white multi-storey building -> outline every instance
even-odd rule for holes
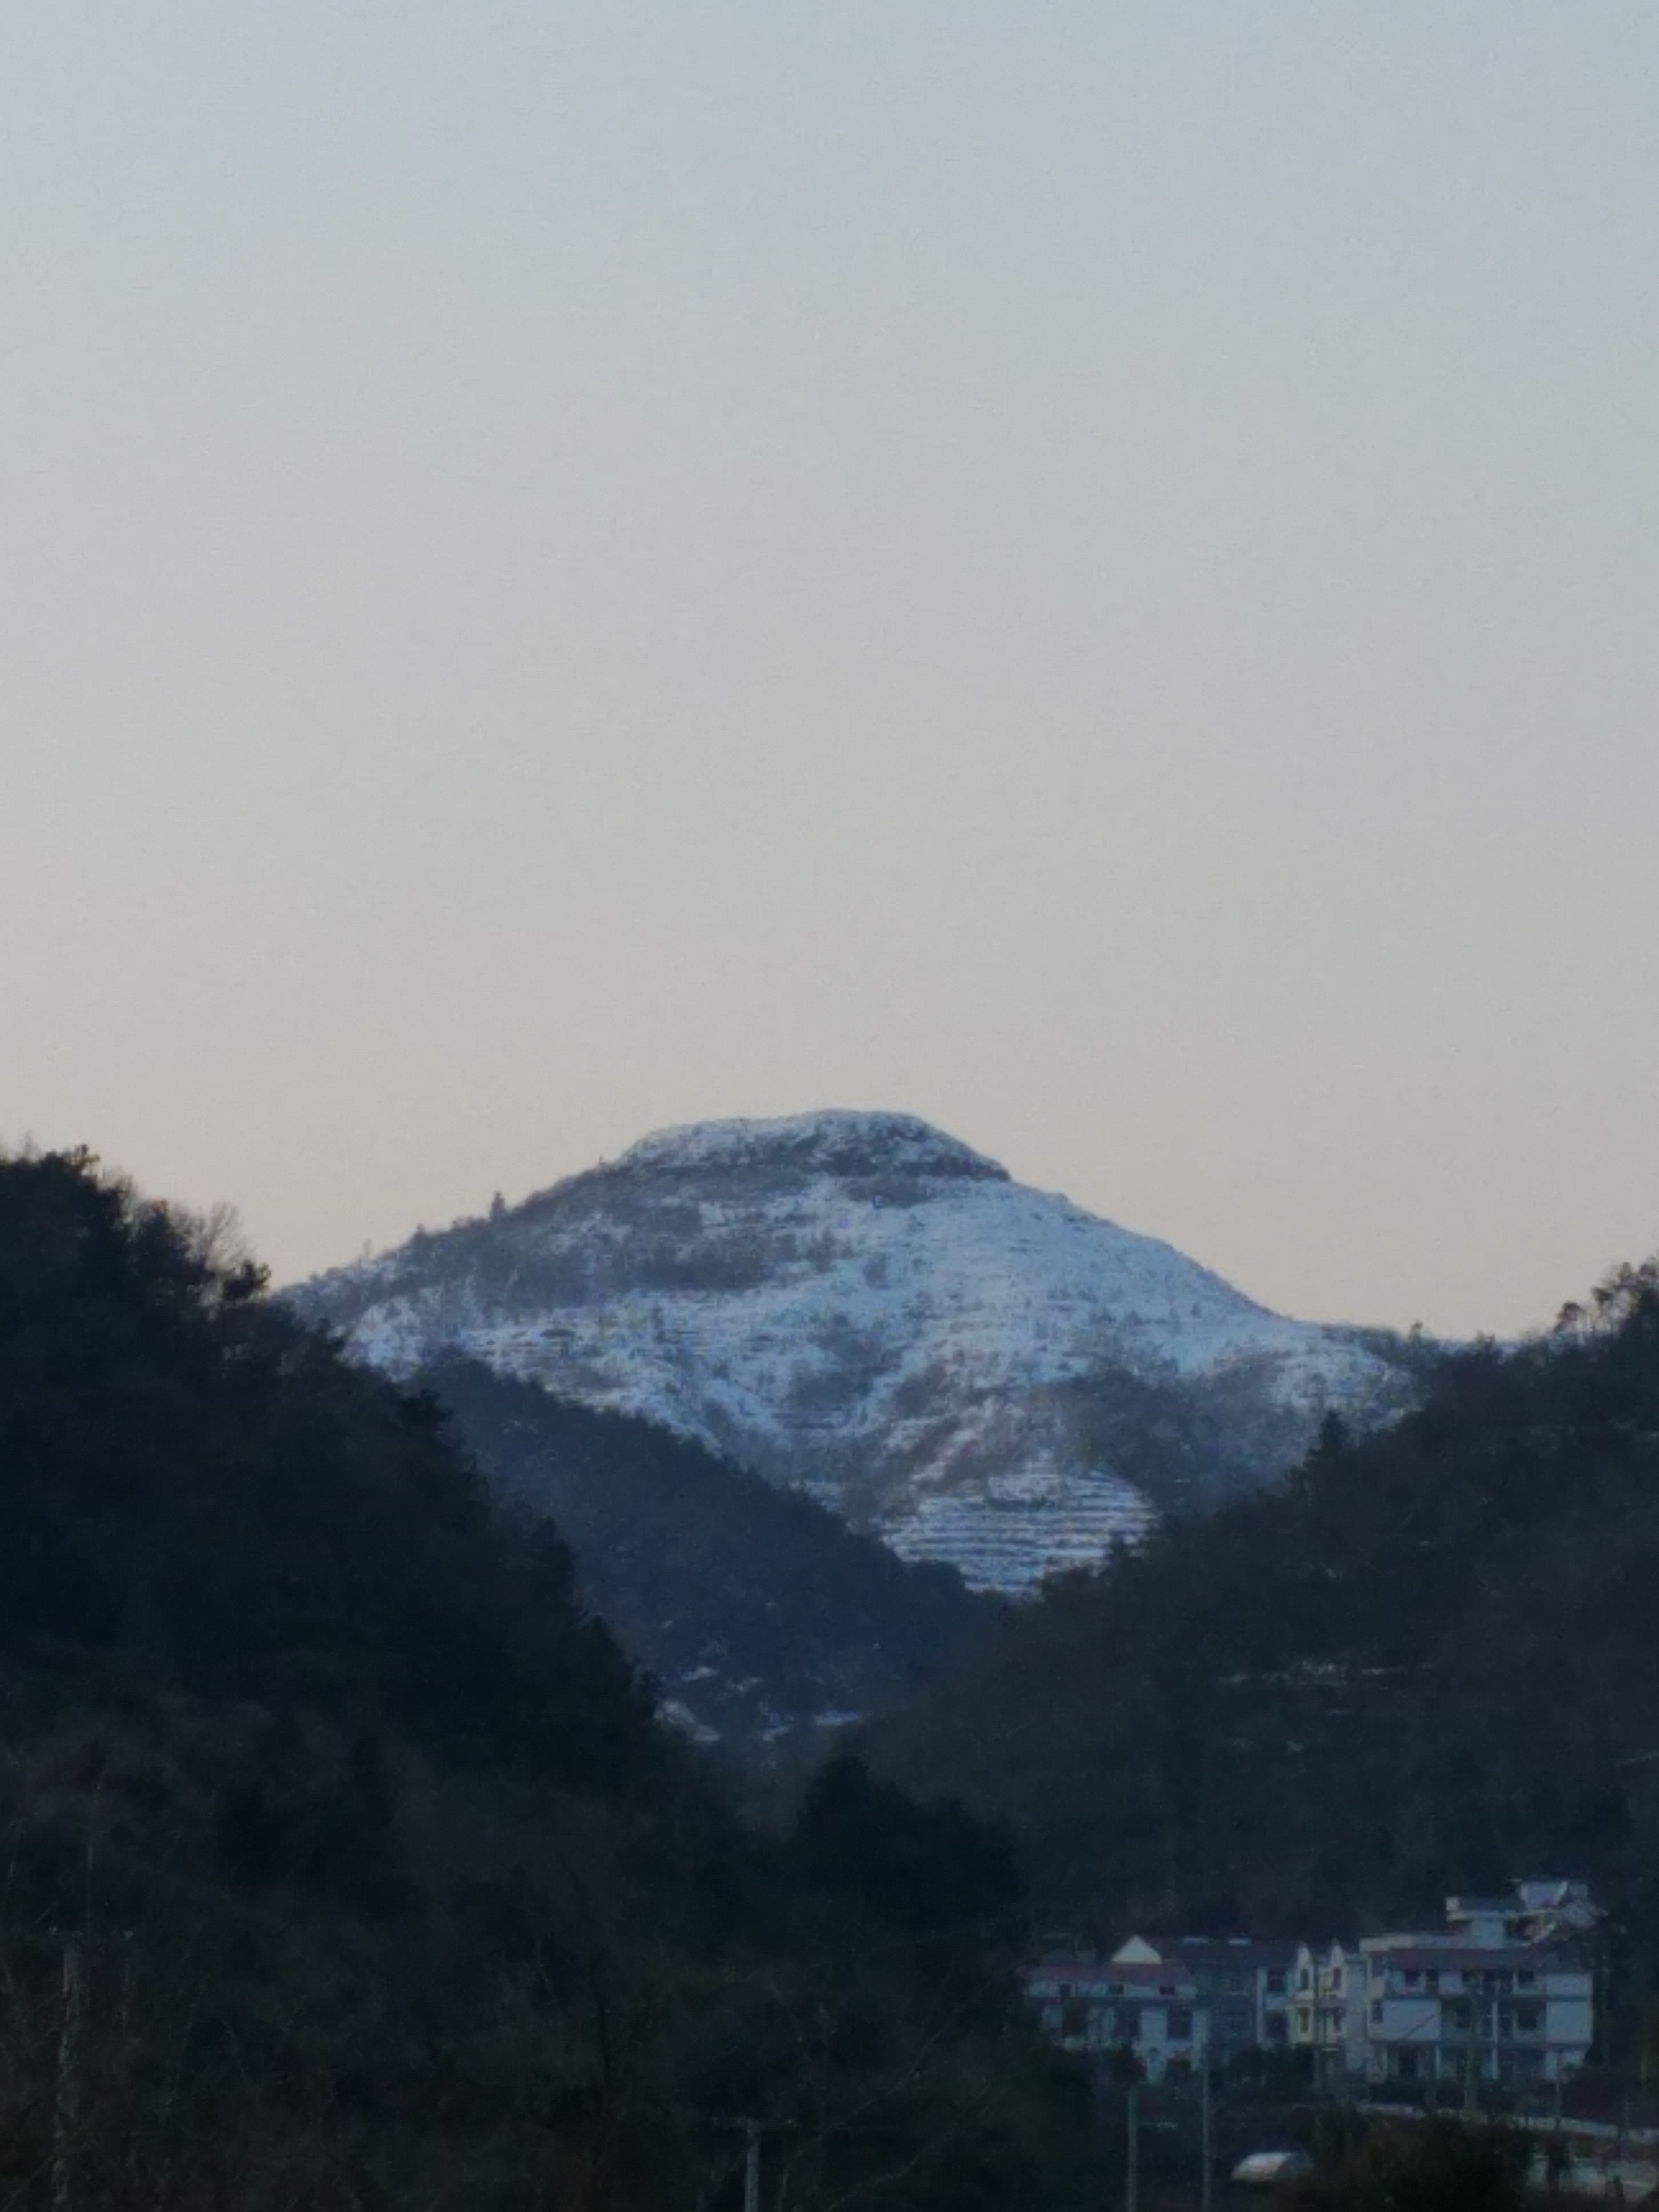
[[[1364,1939],[1358,1948],[1364,1972],[1363,2011],[1358,2014],[1353,2068],[1370,2081],[1480,2082],[1510,2087],[1560,2081],[1584,2063],[1595,2036],[1595,1973],[1585,1941],[1597,1917],[1583,1884],[1526,1882],[1504,1899],[1449,1899],[1445,1930],[1388,1935]]]
[[[1290,1985],[1298,1947],[1291,1942],[1260,1942],[1243,1937],[1130,1937],[1113,1954],[1114,1963],[1172,1966],[1191,1976],[1199,2008],[1208,2017],[1207,2043],[1212,2063],[1223,2067],[1240,2051],[1281,2050],[1289,2045]]]
[[[1027,1972],[1027,1991],[1049,2034],[1074,2051],[1132,2050],[1152,2081],[1250,2048],[1306,2051],[1317,2082],[1484,2083],[1517,2088],[1563,2080],[1585,2062],[1595,2036],[1595,1976],[1588,1940],[1598,1917],[1583,1883],[1526,1881],[1502,1898],[1449,1898],[1443,1928],[1375,1936],[1354,1944],[1294,1945],[1223,1939],[1129,1937],[1108,1960],[1071,1949]]]
[[[1585,2062],[1594,2035],[1594,1977],[1584,1940],[1597,1915],[1582,1883],[1522,1882],[1504,1898],[1449,1898],[1444,1929],[1395,1933],[1298,1953],[1292,1989],[1292,2041],[1312,2052],[1316,2079],[1328,2083],[1347,2075],[1371,2082],[1486,2083],[1510,2087],[1561,2080]]]
[[[1194,1981],[1184,1969],[1160,1961],[1099,1960],[1090,1953],[1057,1953],[1025,1971],[1025,1990],[1045,2032],[1066,2049],[1079,2052],[1129,2051],[1146,2079],[1154,2083],[1189,2072],[1203,2061],[1208,2024]]]
[[[1310,2053],[1316,2081],[1331,2084],[1355,2070],[1354,2044],[1360,2031],[1355,2008],[1363,2000],[1364,1961],[1352,1947],[1335,1942],[1322,1947],[1297,1946],[1290,1991],[1290,2039],[1293,2047]]]
[[[1472,2069],[1477,2081],[1516,2087],[1563,2079],[1585,2062],[1593,2038],[1592,1971],[1570,1942],[1529,1945],[1462,1946],[1384,1936],[1365,1942],[1365,2004],[1359,2069],[1369,2081],[1467,2081]]]

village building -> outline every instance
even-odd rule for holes
[[[1069,2051],[1132,2054],[1146,2080],[1155,2083],[1187,2075],[1204,2059],[1207,2022],[1193,1977],[1183,1969],[1161,1961],[1100,1960],[1091,1953],[1059,1952],[1025,1971],[1025,1989],[1046,2033]]]
[[[1290,1986],[1298,1947],[1289,1942],[1259,1942],[1245,1937],[1148,1937],[1135,1935],[1112,1954],[1115,1963],[1166,1966],[1185,1971],[1194,1984],[1197,2005],[1208,2019],[1207,2045],[1212,2066],[1225,2067],[1245,2051],[1270,2051],[1288,2047],[1290,2038]]]
[[[1293,2047],[1308,2054],[1312,2076],[1318,2086],[1334,2087],[1362,2068],[1355,2048],[1363,2029],[1360,2015],[1364,1983],[1364,1960],[1353,1947],[1335,1941],[1323,1946],[1297,1945],[1291,1985],[1291,2039]]]
[[[1525,1881],[1500,1896],[1449,1898],[1443,1926],[1313,1945],[1199,1937],[1129,1936],[1108,1959],[1065,1945],[1026,1972],[1027,1993],[1047,2033],[1070,2051],[1133,2052],[1148,2080],[1163,2081],[1200,2065],[1225,2066],[1246,2051],[1304,2052],[1316,2084],[1329,2089],[1351,2082],[1524,2087],[1562,2081],[1586,2062],[1595,2034],[1595,1972],[1589,1940],[1599,1917],[1583,1883]]]
[[[1354,2069],[1371,2082],[1472,2083],[1511,2087],[1561,2081],[1584,2063],[1595,2036],[1595,1976],[1587,1940],[1597,1916],[1583,1884],[1527,1882],[1501,1899],[1449,1899],[1445,1929],[1381,1936],[1363,1940],[1364,1998]]]

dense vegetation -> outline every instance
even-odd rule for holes
[[[911,2208],[1073,2201],[1099,2194],[1073,2087],[1031,2043],[1005,1972],[1017,1886],[1005,1850],[958,1811],[920,1808],[842,1760],[809,1793],[792,1833],[772,1844],[744,1830],[687,1747],[655,1723],[648,1686],[574,1597],[570,1556],[551,1528],[505,1520],[432,1401],[347,1366],[329,1342],[263,1296],[259,1271],[76,1156],[0,1161],[0,2181],[15,2205],[106,2201],[228,2207],[719,2207],[739,2201],[745,2118],[763,2123],[769,2206]],[[60,1996],[64,1952],[83,1961],[84,2007]]]
[[[1389,1431],[1353,1441],[1333,1421],[1306,1464],[1280,1489],[1167,1528],[1139,1555],[1063,1583],[1005,1621],[994,1650],[924,1700],[882,1743],[884,1768],[920,1790],[948,1792],[1016,1830],[1046,1918],[1107,1936],[1129,1926],[1351,1936],[1437,1909],[1445,1893],[1534,1872],[1587,1876],[1611,1909],[1621,1961],[1613,2033],[1628,2044],[1655,2003],[1651,1932],[1659,1926],[1659,1279],[1653,1268],[1623,1273],[1549,1338],[1509,1351],[1485,1345],[1443,1359],[1418,1411]]]
[[[499,1377],[473,1360],[432,1368],[422,1379],[453,1413],[459,1431],[495,1490],[555,1520],[574,1559],[578,1593],[675,1703],[726,1743],[751,1752],[770,1741],[823,1748],[822,1725],[882,1706],[914,1678],[959,1650],[995,1615],[994,1601],[972,1595],[950,1568],[904,1563],[875,1539],[854,1531],[812,1498],[779,1486],[648,1422],[558,1400],[537,1386]]]
[[[1374,2124],[1350,2114],[1324,2116],[1316,2172],[1293,2183],[1284,2194],[1287,2212],[1518,2212],[1529,2200],[1530,2144],[1523,2131],[1501,2127],[1472,2128],[1448,2117],[1402,2124]]]

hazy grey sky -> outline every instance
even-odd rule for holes
[[[833,1103],[904,1107],[1299,1314],[1504,1330],[1546,1320],[1611,1261],[1659,1245],[1659,9],[1649,0],[83,0],[0,10],[0,1130],[94,1145],[158,1193],[232,1200],[285,1276],[550,1182],[669,1121]]]

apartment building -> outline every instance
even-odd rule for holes
[[[1344,2082],[1526,2086],[1560,2081],[1584,2063],[1594,2039],[1595,1984],[1590,1940],[1598,1916],[1584,1884],[1528,1880],[1498,1896],[1449,1898],[1443,1927],[1368,1936],[1358,1943],[1289,1944],[1226,1938],[1129,1936],[1106,1960],[1073,1947],[1056,1950],[1026,1974],[1027,1992],[1048,2033],[1072,2051],[1133,2050],[1148,2078],[1159,2081],[1202,2063],[1223,2065],[1245,2050],[1305,2051],[1316,2082],[1330,2088]]]
[[[1197,2004],[1208,2020],[1207,2044],[1212,2063],[1223,2067],[1242,2051],[1283,2049],[1290,2044],[1290,1989],[1298,1948],[1292,1942],[1257,1942],[1246,1937],[1152,1937],[1132,1936],[1113,1954],[1114,1962],[1146,1966],[1164,1965],[1187,1973],[1195,1987]]]
[[[1484,2084],[1516,2088],[1562,2080],[1585,2063],[1594,2038],[1594,1971],[1586,1941],[1597,1916],[1583,1884],[1524,1881],[1500,1898],[1449,1898],[1443,1928],[1387,1934],[1298,1953],[1293,1987],[1292,2041],[1312,2052],[1316,2078],[1327,2084],[1351,2076],[1372,2083]]]
[[[1089,1952],[1056,1952],[1024,1971],[1025,1990],[1045,2032],[1063,2048],[1078,2052],[1130,2052],[1147,2081],[1158,2082],[1188,2073],[1203,2060],[1209,2022],[1193,1977],[1185,1969],[1160,1960],[1102,1960]]]
[[[1297,1945],[1291,1985],[1290,2038],[1291,2046],[1309,2053],[1316,2082],[1331,2087],[1357,2069],[1355,2044],[1363,2029],[1357,2005],[1364,2010],[1364,1960],[1349,1946],[1335,1942],[1322,1946]]]
[[[1444,1931],[1401,1933],[1367,1938],[1358,1947],[1364,1978],[1354,2069],[1369,2081],[1476,2082],[1514,2087],[1561,2081],[1584,2063],[1595,2037],[1595,1973],[1589,1941],[1595,1911],[1583,1884],[1522,1883],[1503,1899],[1449,1899]]]

